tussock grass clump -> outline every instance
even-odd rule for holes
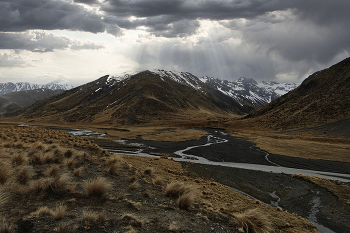
[[[8,179],[10,179],[13,173],[12,169],[10,164],[6,162],[0,162],[0,184],[4,184]]]
[[[79,177],[81,176],[85,169],[85,167],[80,167],[76,169],[73,171],[74,176]]]
[[[168,184],[165,190],[165,192],[166,196],[171,197],[179,197],[184,194],[191,192],[192,192],[193,189],[192,186],[189,186],[179,182],[173,182],[169,184]]]
[[[35,173],[33,167],[26,165],[25,166],[21,166],[16,169],[16,181],[21,184],[24,185],[28,183],[31,180]]]
[[[55,232],[60,233],[74,233],[78,227],[70,222],[63,222],[61,223],[60,223],[58,227],[55,230]]]
[[[68,207],[62,204],[58,205],[55,209],[55,210],[52,211],[52,217],[57,220],[62,219],[64,216],[66,212],[67,208]]]
[[[179,197],[178,201],[178,205],[180,209],[188,210],[194,203],[195,198],[195,194],[192,190],[192,192],[189,192],[184,194]]]
[[[38,210],[33,213],[33,215],[43,217],[51,216],[55,219],[58,220],[63,218],[66,212],[67,208],[68,207],[62,204],[60,204],[53,210],[51,209],[46,206],[43,206],[38,209]]]
[[[110,174],[116,174],[118,170],[119,166],[121,162],[121,160],[120,156],[115,154],[116,155],[112,155],[107,161],[107,169]]]
[[[53,181],[53,178],[41,178],[39,179],[30,181],[29,184],[29,189],[31,193],[37,194],[48,191],[50,187],[50,185]]]
[[[110,189],[111,185],[104,177],[98,177],[95,179],[91,179],[84,181],[83,185],[83,189],[84,189],[88,196],[95,196],[100,197],[103,195]]]
[[[12,164],[15,166],[23,165],[28,163],[28,159],[26,155],[23,153],[15,153],[17,154],[13,155],[12,159],[10,160],[12,160]]]
[[[101,224],[105,223],[106,219],[106,217],[104,213],[102,212],[97,212],[90,210],[84,210],[83,213],[83,220],[86,224],[93,223],[97,223]]]
[[[41,207],[36,211],[33,213],[33,215],[43,217],[45,217],[49,215],[50,216],[52,216],[53,211],[49,208],[47,206],[43,206]]]
[[[59,175],[61,171],[60,167],[58,165],[54,165],[50,167],[43,173],[48,176],[55,177]]]
[[[233,215],[237,221],[239,225],[243,230],[244,232],[249,233],[269,233],[273,231],[272,225],[268,217],[257,209],[249,209],[242,213]]]
[[[163,185],[163,181],[160,177],[156,177],[156,178],[152,180],[153,184],[155,185],[162,186]]]

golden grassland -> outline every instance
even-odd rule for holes
[[[344,139],[334,138],[316,137],[309,135],[283,134],[277,132],[249,131],[241,131],[237,134],[247,138],[256,143],[256,146],[263,150],[269,152],[267,153],[310,159],[323,160],[336,161],[350,163],[350,139]]]
[[[0,125],[0,215],[2,219],[0,223],[2,232],[77,232],[208,232],[213,227],[219,227],[226,232],[317,232],[316,228],[303,218],[261,203],[235,192],[221,184],[208,180],[202,180],[183,168],[181,164],[165,158],[147,158],[113,154],[103,150],[86,138],[73,137],[62,131],[45,129],[36,127],[20,127]]]

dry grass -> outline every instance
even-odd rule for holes
[[[0,233],[16,233],[16,232],[10,224],[4,219],[3,218],[0,222]]]
[[[91,223],[95,223],[104,224],[106,220],[106,217],[104,213],[102,212],[97,212],[90,210],[84,210],[83,213],[83,221],[87,224]]]
[[[184,194],[191,192],[193,190],[192,186],[186,185],[182,183],[178,182],[173,182],[169,184],[168,184],[165,190],[165,192],[166,196],[173,197],[179,197]]]
[[[337,161],[349,163],[350,161],[350,157],[345,155],[349,154],[350,147],[349,140],[341,143],[337,143],[341,140],[333,140],[329,138],[325,138],[321,140],[323,138],[317,138],[304,136],[290,135],[285,135],[269,133],[263,133],[263,132],[258,135],[254,133],[241,133],[240,135],[244,136],[256,143],[259,148],[272,154],[276,154],[288,156],[293,157],[298,157],[302,158],[311,159]]]
[[[70,222],[63,222],[61,223],[60,223],[58,227],[55,230],[55,232],[60,233],[74,233],[76,230],[77,228],[78,227]]]
[[[25,185],[26,184],[31,180],[35,173],[33,167],[26,165],[27,166],[22,166],[17,168],[16,171],[16,181],[21,184]]]
[[[73,171],[74,176],[79,177],[81,176],[85,169],[85,167],[80,167],[76,169]]]
[[[180,196],[178,200],[178,205],[180,209],[184,209],[187,210],[191,207],[193,206],[195,198],[195,196],[194,192],[189,192],[187,193],[186,193]]]
[[[55,209],[55,210],[52,211],[52,215],[54,219],[58,220],[63,218],[66,212],[67,208],[68,207],[62,204],[58,205]]]
[[[11,177],[13,173],[13,171],[10,164],[6,162],[0,162],[0,184],[4,184],[10,177],[11,179]]]
[[[234,216],[237,221],[239,225],[243,230],[244,232],[249,233],[270,233],[273,231],[272,224],[267,216],[258,210],[256,209],[251,209],[239,214],[234,214]]]
[[[53,212],[51,209],[46,206],[43,206],[41,207],[36,211],[33,213],[33,215],[38,216],[45,217],[49,215],[50,216],[52,216]]]
[[[83,185],[83,189],[84,189],[88,196],[95,196],[100,197],[105,194],[110,189],[111,185],[104,177],[98,177],[95,179],[91,179],[84,181]]]
[[[115,154],[111,156],[107,161],[107,169],[110,174],[116,174],[118,170],[119,166],[121,162],[121,159],[119,155],[118,155]]]
[[[178,233],[180,229],[178,226],[176,222],[172,222],[169,226],[169,231],[176,233]]]
[[[52,166],[45,171],[44,174],[46,174],[48,176],[54,177],[58,176],[61,172],[61,170],[59,166],[58,165],[54,165]]]
[[[4,208],[2,207],[4,206],[8,203],[11,197],[11,195],[7,192],[1,189],[0,190],[0,209]]]
[[[140,183],[139,185],[138,181],[134,181],[134,182],[130,184],[128,188],[131,190],[134,190],[140,187]]]
[[[23,165],[28,163],[28,159],[26,155],[27,154],[22,153],[18,153],[14,155],[13,154],[12,160],[12,164],[15,166]]]
[[[160,186],[162,186],[164,182],[163,181],[160,177],[156,177],[156,178],[152,180],[153,184]]]

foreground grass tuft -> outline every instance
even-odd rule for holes
[[[238,223],[245,233],[269,233],[273,231],[272,225],[268,217],[257,209],[250,209],[240,214],[233,214],[236,219]]]
[[[98,177],[95,179],[90,179],[86,181],[84,181],[83,185],[83,189],[84,189],[88,196],[95,196],[100,197],[103,195],[110,189],[111,185],[104,177]]]
[[[174,182],[169,184],[168,184],[165,190],[165,192],[166,196],[171,197],[179,197],[184,194],[191,192],[193,190],[192,186],[189,186],[179,182]]]

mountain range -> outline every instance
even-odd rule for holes
[[[35,84],[27,82],[20,82],[14,83],[10,82],[4,83],[0,83],[0,96],[3,95],[13,92],[24,91],[40,89],[59,90],[68,90],[72,88],[73,88],[73,86],[69,84],[62,83],[61,84],[62,80],[57,80],[44,85],[40,84]]]
[[[231,115],[242,115],[247,114],[294,88],[298,84],[279,84],[271,82],[259,83],[252,79],[242,78],[236,81],[229,81],[206,77],[199,78],[187,72],[176,72],[160,70],[144,71],[133,75],[113,76],[106,75],[97,80],[67,91],[59,95],[39,102],[14,114],[27,118],[42,118],[46,116],[57,116],[61,121],[68,122],[82,121],[89,122],[109,122],[125,124],[143,123],[157,120],[182,119],[199,119],[209,121],[226,118]]]

